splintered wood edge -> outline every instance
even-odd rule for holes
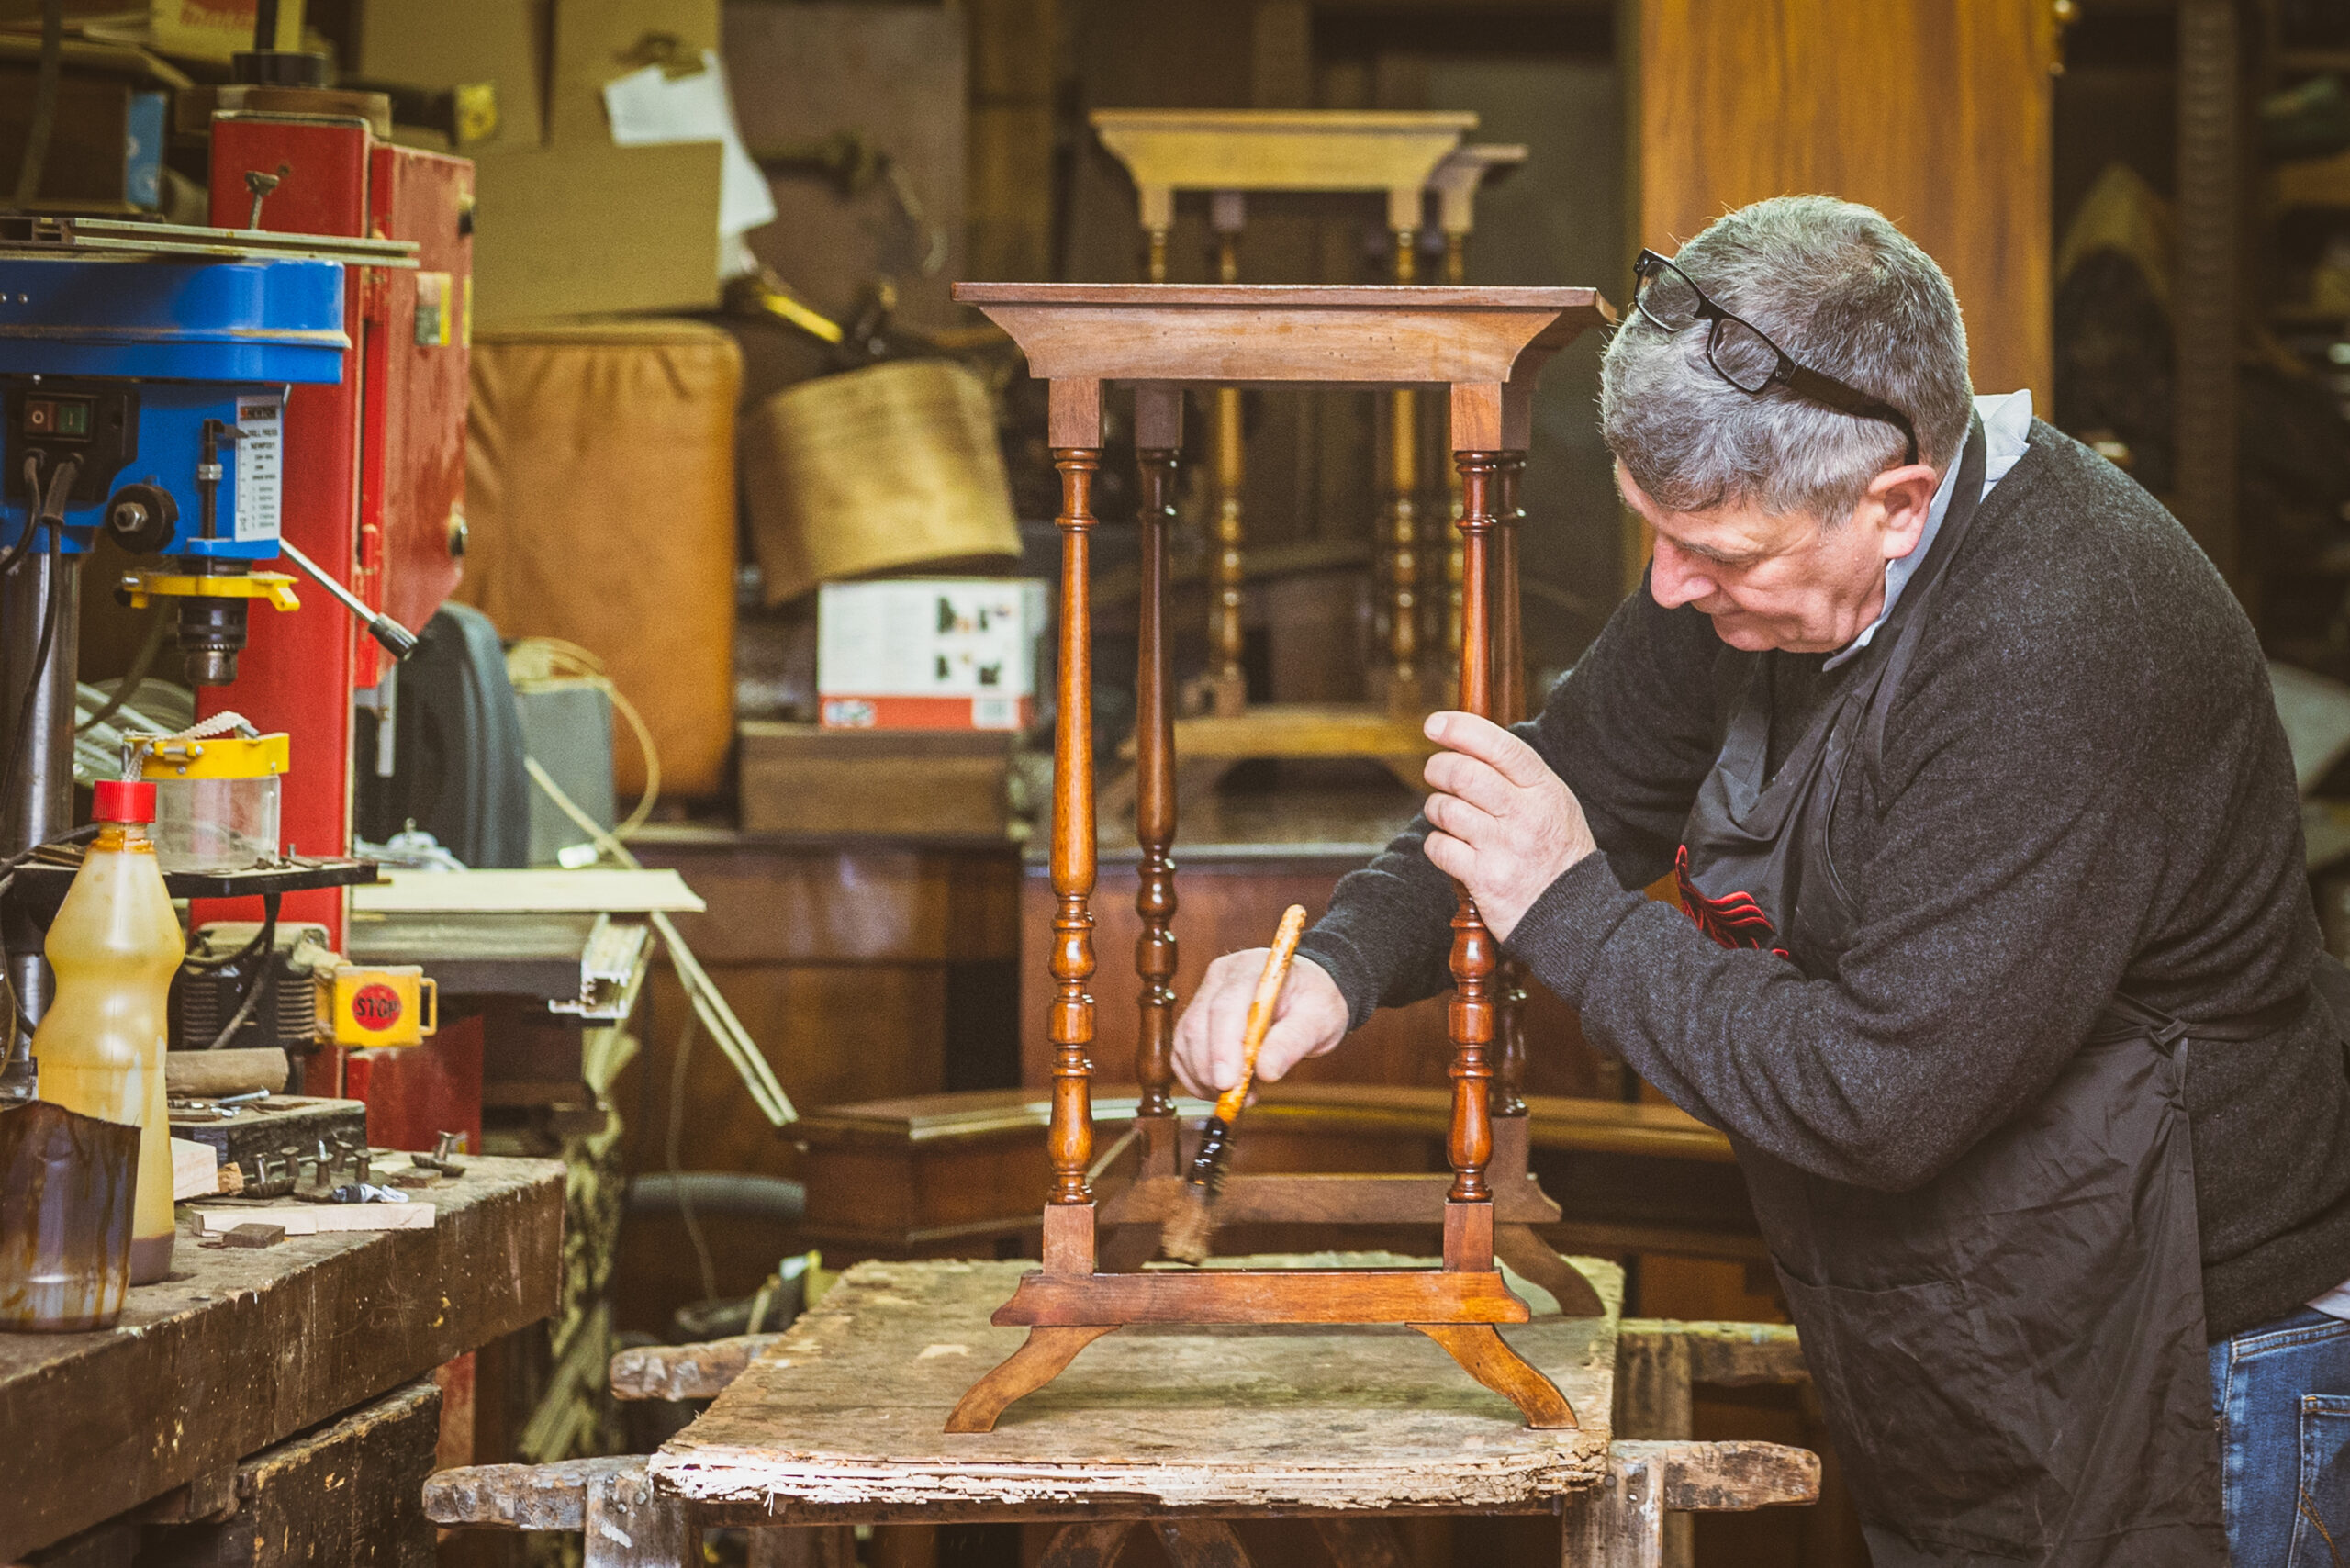
[[[530,1530],[582,1529],[588,1490],[599,1476],[644,1473],[645,1456],[632,1455],[565,1461],[548,1464],[505,1464],[462,1467],[429,1476],[422,1490],[426,1517],[438,1525],[506,1528]]]
[[[1505,1511],[1594,1486],[1606,1472],[1604,1450],[1564,1443],[1498,1458],[1461,1455],[1438,1467],[1423,1464],[1339,1469],[1261,1463],[1246,1471],[1183,1464],[1049,1463],[976,1457],[966,1466],[931,1462],[878,1467],[870,1460],[827,1463],[822,1456],[710,1448],[663,1451],[646,1465],[659,1493],[698,1502],[761,1504],[770,1509],[852,1506],[898,1507],[962,1504],[1002,1506],[1083,1504],[1114,1496],[1124,1505],[1172,1509],[1350,1509],[1388,1506]]]
[[[1785,1445],[1749,1440],[1620,1440],[1612,1446],[1611,1460],[1617,1468],[1643,1463],[1662,1468],[1662,1495],[1665,1508],[1683,1511],[1747,1511],[1764,1506],[1817,1503],[1822,1462],[1813,1451]]]

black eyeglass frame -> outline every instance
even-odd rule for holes
[[[1898,409],[1841,380],[1801,364],[1760,329],[1711,299],[1673,260],[1645,248],[1635,260],[1633,304],[1637,314],[1663,331],[1677,332],[1702,321],[1707,323],[1707,355],[1708,365],[1726,383],[1751,396],[1759,396],[1773,385],[1783,385],[1796,395],[1841,412],[1889,423],[1900,431],[1907,442],[1905,464],[1919,462],[1919,447],[1913,422]],[[1735,322],[1770,350],[1777,359],[1774,369],[1760,386],[1749,387],[1726,372],[1714,356],[1720,328],[1724,321]],[[1648,290],[1656,274],[1668,270],[1688,288],[1697,302],[1695,319],[1677,327],[1663,320],[1647,308]]]

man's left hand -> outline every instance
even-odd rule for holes
[[[1583,812],[1572,791],[1530,746],[1501,726],[1464,711],[1439,711],[1426,721],[1425,734],[1446,749],[1429,759],[1423,777],[1434,790],[1423,812],[1432,826],[1424,846],[1430,863],[1467,886],[1488,929],[1505,941],[1533,903],[1561,875],[1597,849]]]

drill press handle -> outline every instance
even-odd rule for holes
[[[280,552],[342,604],[365,625],[370,634],[397,660],[404,660],[417,646],[418,636],[387,615],[376,611],[290,543],[281,539],[277,542]]]

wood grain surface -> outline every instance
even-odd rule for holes
[[[1606,1467],[1621,1274],[1613,1265],[1584,1261],[1610,1311],[1598,1319],[1545,1318],[1502,1330],[1509,1343],[1557,1383],[1586,1420],[1581,1430],[1531,1431],[1506,1400],[1476,1385],[1437,1344],[1405,1327],[1125,1328],[1089,1347],[1057,1381],[1012,1407],[992,1433],[948,1436],[939,1428],[970,1383],[1019,1346],[1024,1332],[987,1322],[1029,1266],[1021,1262],[862,1263],[726,1389],[703,1417],[655,1457],[650,1467],[662,1492],[714,1504],[748,1505],[788,1518],[795,1510],[862,1504],[868,1518],[891,1508],[1070,1505],[1245,1512],[1275,1508],[1527,1508],[1594,1484]]]
[[[0,1431],[9,1435],[9,1484],[0,1487],[0,1562],[107,1518],[200,1475],[218,1471],[554,1310],[559,1281],[564,1169],[558,1161],[468,1157],[465,1175],[431,1190],[439,1223],[431,1229],[292,1237],[267,1249],[204,1249],[184,1238],[168,1281],[134,1290],[118,1327],[95,1334],[0,1336]]]

